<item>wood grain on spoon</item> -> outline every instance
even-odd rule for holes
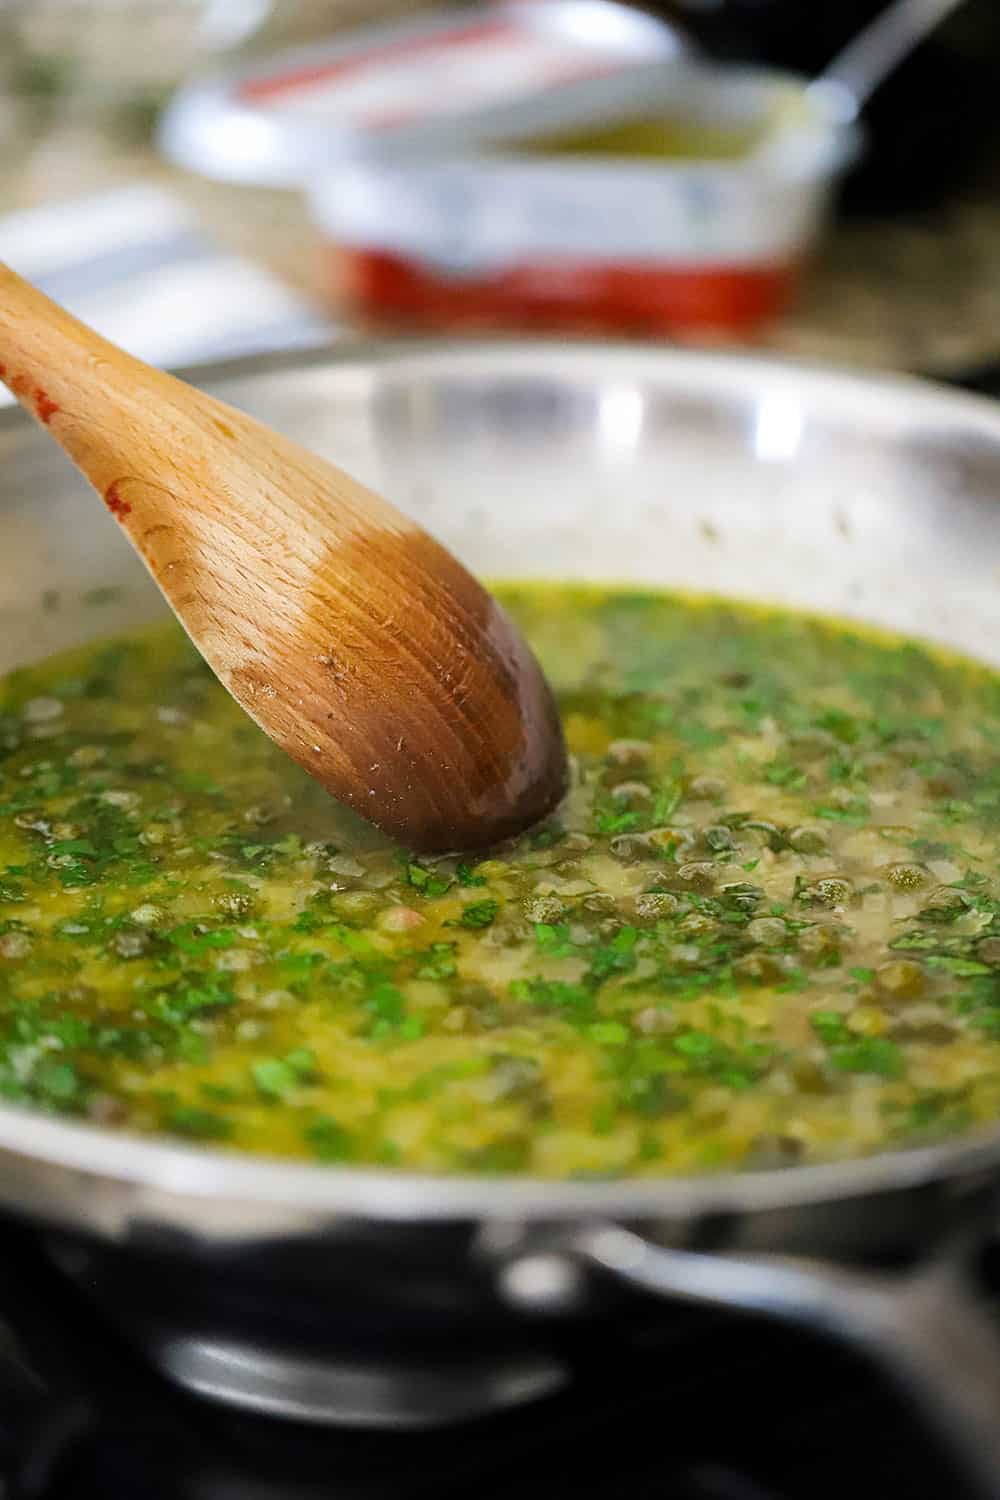
[[[501,607],[445,549],[407,517],[343,472],[244,414],[129,356],[94,333],[8,269],[0,265],[0,378],[77,464],[126,532],[196,645],[231,694],[268,735],[338,798],[406,845],[424,851],[483,847],[522,830],[551,811],[565,788],[566,765],[561,727],[550,691],[532,653]]]

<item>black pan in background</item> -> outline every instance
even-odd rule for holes
[[[990,163],[1000,155],[1000,119],[994,105],[1000,81],[1000,9],[995,0],[966,0],[957,12],[907,58],[876,92],[863,112],[869,147],[844,183],[840,204],[846,212],[868,216],[928,210],[951,203],[980,178],[988,181]],[[762,63],[812,76],[819,73],[844,45],[884,8],[883,0],[719,0],[643,0],[640,7],[678,22],[711,55],[729,60]]]

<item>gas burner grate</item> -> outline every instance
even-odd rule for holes
[[[629,1355],[597,1331],[570,1388],[555,1396],[489,1419],[420,1433],[305,1428],[213,1407],[172,1388],[108,1329],[92,1304],[40,1256],[30,1236],[10,1230],[5,1237],[0,1313],[8,1333],[0,1342],[0,1472],[5,1478],[2,1500],[276,1500],[613,1500],[866,1500],[868,1496],[929,1500],[962,1495],[893,1397],[854,1359],[786,1329],[744,1320],[684,1318],[671,1334],[635,1347]]]

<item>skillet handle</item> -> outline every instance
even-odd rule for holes
[[[634,1232],[613,1226],[597,1226],[574,1235],[571,1254],[578,1263],[607,1272],[637,1290],[710,1306],[762,1313],[806,1327],[865,1352],[918,1407],[978,1496],[988,1500],[1000,1498],[1000,1342],[976,1293],[970,1262],[980,1242],[969,1237],[907,1273],[866,1272],[818,1260],[771,1255],[749,1256],[709,1255],[660,1247]]]

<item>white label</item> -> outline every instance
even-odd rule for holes
[[[741,265],[785,259],[798,252],[813,233],[825,199],[826,179],[804,184],[754,176],[727,166],[666,169],[580,169],[555,176],[515,163],[463,166],[441,163],[339,171],[334,191],[313,202],[320,227],[337,243],[395,249],[455,275],[481,274],[539,256],[684,266]]]

